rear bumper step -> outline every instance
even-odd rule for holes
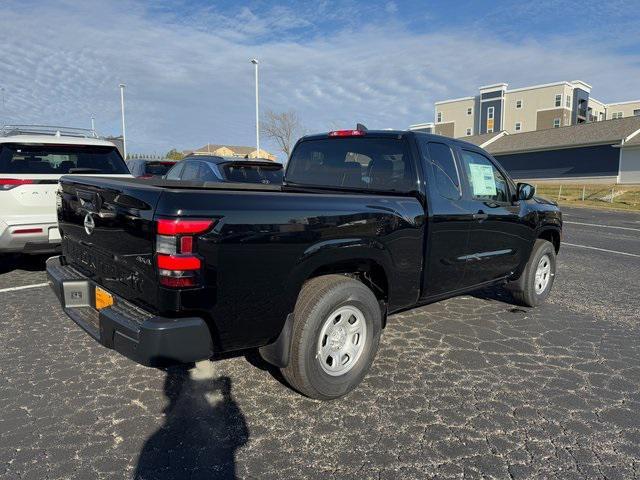
[[[57,256],[47,260],[47,275],[53,289],[67,315],[90,335],[105,347],[113,349],[142,365],[151,366],[163,366],[179,363],[189,363],[210,358],[214,352],[210,331],[202,318],[195,317],[185,318],[169,318],[152,315],[120,297],[114,295],[114,305],[100,310],[95,309],[95,284],[72,266],[64,264],[63,257]]]

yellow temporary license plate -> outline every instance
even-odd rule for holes
[[[111,306],[115,303],[112,295],[106,291],[99,287],[95,287],[95,305],[98,310],[106,308]]]

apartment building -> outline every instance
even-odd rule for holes
[[[512,134],[560,127],[615,118],[622,118],[640,114],[640,100],[636,101],[607,104],[591,97],[591,85],[579,80],[569,82],[564,81],[509,90],[506,82],[479,87],[479,95],[435,102],[435,119],[433,131],[438,134],[456,138],[502,131]]]

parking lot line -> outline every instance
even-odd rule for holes
[[[562,223],[579,225],[596,227],[609,228],[625,230],[636,231],[640,232],[640,228],[624,227],[599,224],[585,223],[581,222],[569,221],[565,221]]]
[[[44,283],[34,284],[24,286],[12,287],[8,288],[0,289],[0,293],[7,292],[16,291],[42,287],[47,286],[50,284],[47,282]]]
[[[612,250],[595,247],[583,245],[575,244],[565,242],[561,242],[563,246],[569,246],[582,248],[595,250],[600,251],[617,254],[629,256],[636,257],[640,258],[640,254],[637,254]]]

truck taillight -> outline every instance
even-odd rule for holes
[[[161,285],[172,288],[183,288],[197,286],[200,271],[202,266],[200,258],[194,254],[194,235],[205,233],[215,225],[215,220],[158,219],[157,224],[156,249],[157,257],[156,257],[159,276]]]
[[[330,137],[344,137],[365,136],[366,132],[362,130],[338,130],[336,131],[332,131],[328,133],[329,138]]]
[[[4,178],[0,178],[0,191],[10,190],[21,185],[29,184],[33,184],[35,182],[32,180],[26,179]]]

